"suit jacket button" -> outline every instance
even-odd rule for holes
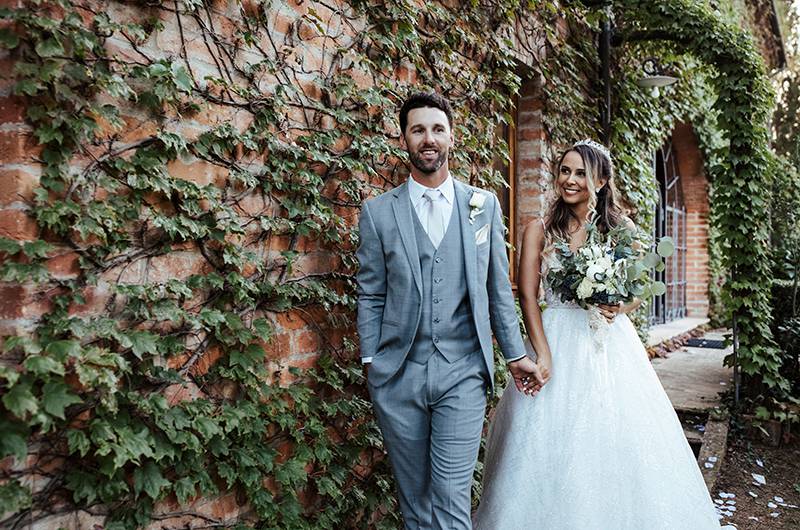
[[[437,298],[436,297],[433,301],[433,303],[437,304],[439,303],[439,299]]]
[[[442,258],[438,257],[434,259],[436,263],[440,263],[442,262]]]
[[[439,342],[439,338],[437,337],[436,337],[433,339],[434,343],[438,343]]]
[[[438,318],[434,318],[433,321],[435,323],[439,323],[440,321],[440,319]]]

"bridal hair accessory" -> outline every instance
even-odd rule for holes
[[[607,158],[609,162],[612,162],[611,155],[609,149],[605,146],[593,140],[589,139],[585,139],[577,142],[572,147],[583,146],[587,146],[593,148],[601,153]]]

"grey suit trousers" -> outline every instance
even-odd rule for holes
[[[464,356],[450,364],[438,351],[423,364],[406,359],[397,375],[383,385],[369,388],[377,419],[382,432],[399,491],[399,501],[407,530],[471,530],[471,488],[474,469],[480,445],[489,381],[482,353],[478,351]]]

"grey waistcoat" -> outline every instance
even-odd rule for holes
[[[458,219],[458,206],[456,202],[453,206],[452,214],[445,234],[438,248],[435,248],[416,214],[412,214],[419,256],[422,278],[422,291],[423,295],[421,317],[417,332],[407,358],[416,362],[425,363],[435,351],[439,351],[449,362],[453,362],[467,354],[480,351],[481,347],[473,321],[467,285],[461,229]]]

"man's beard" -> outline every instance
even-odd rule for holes
[[[439,156],[435,159],[431,161],[427,161],[422,159],[421,150],[415,153],[409,153],[412,165],[421,172],[427,174],[433,173],[439,170],[448,158],[448,152],[447,150],[439,152]]]

